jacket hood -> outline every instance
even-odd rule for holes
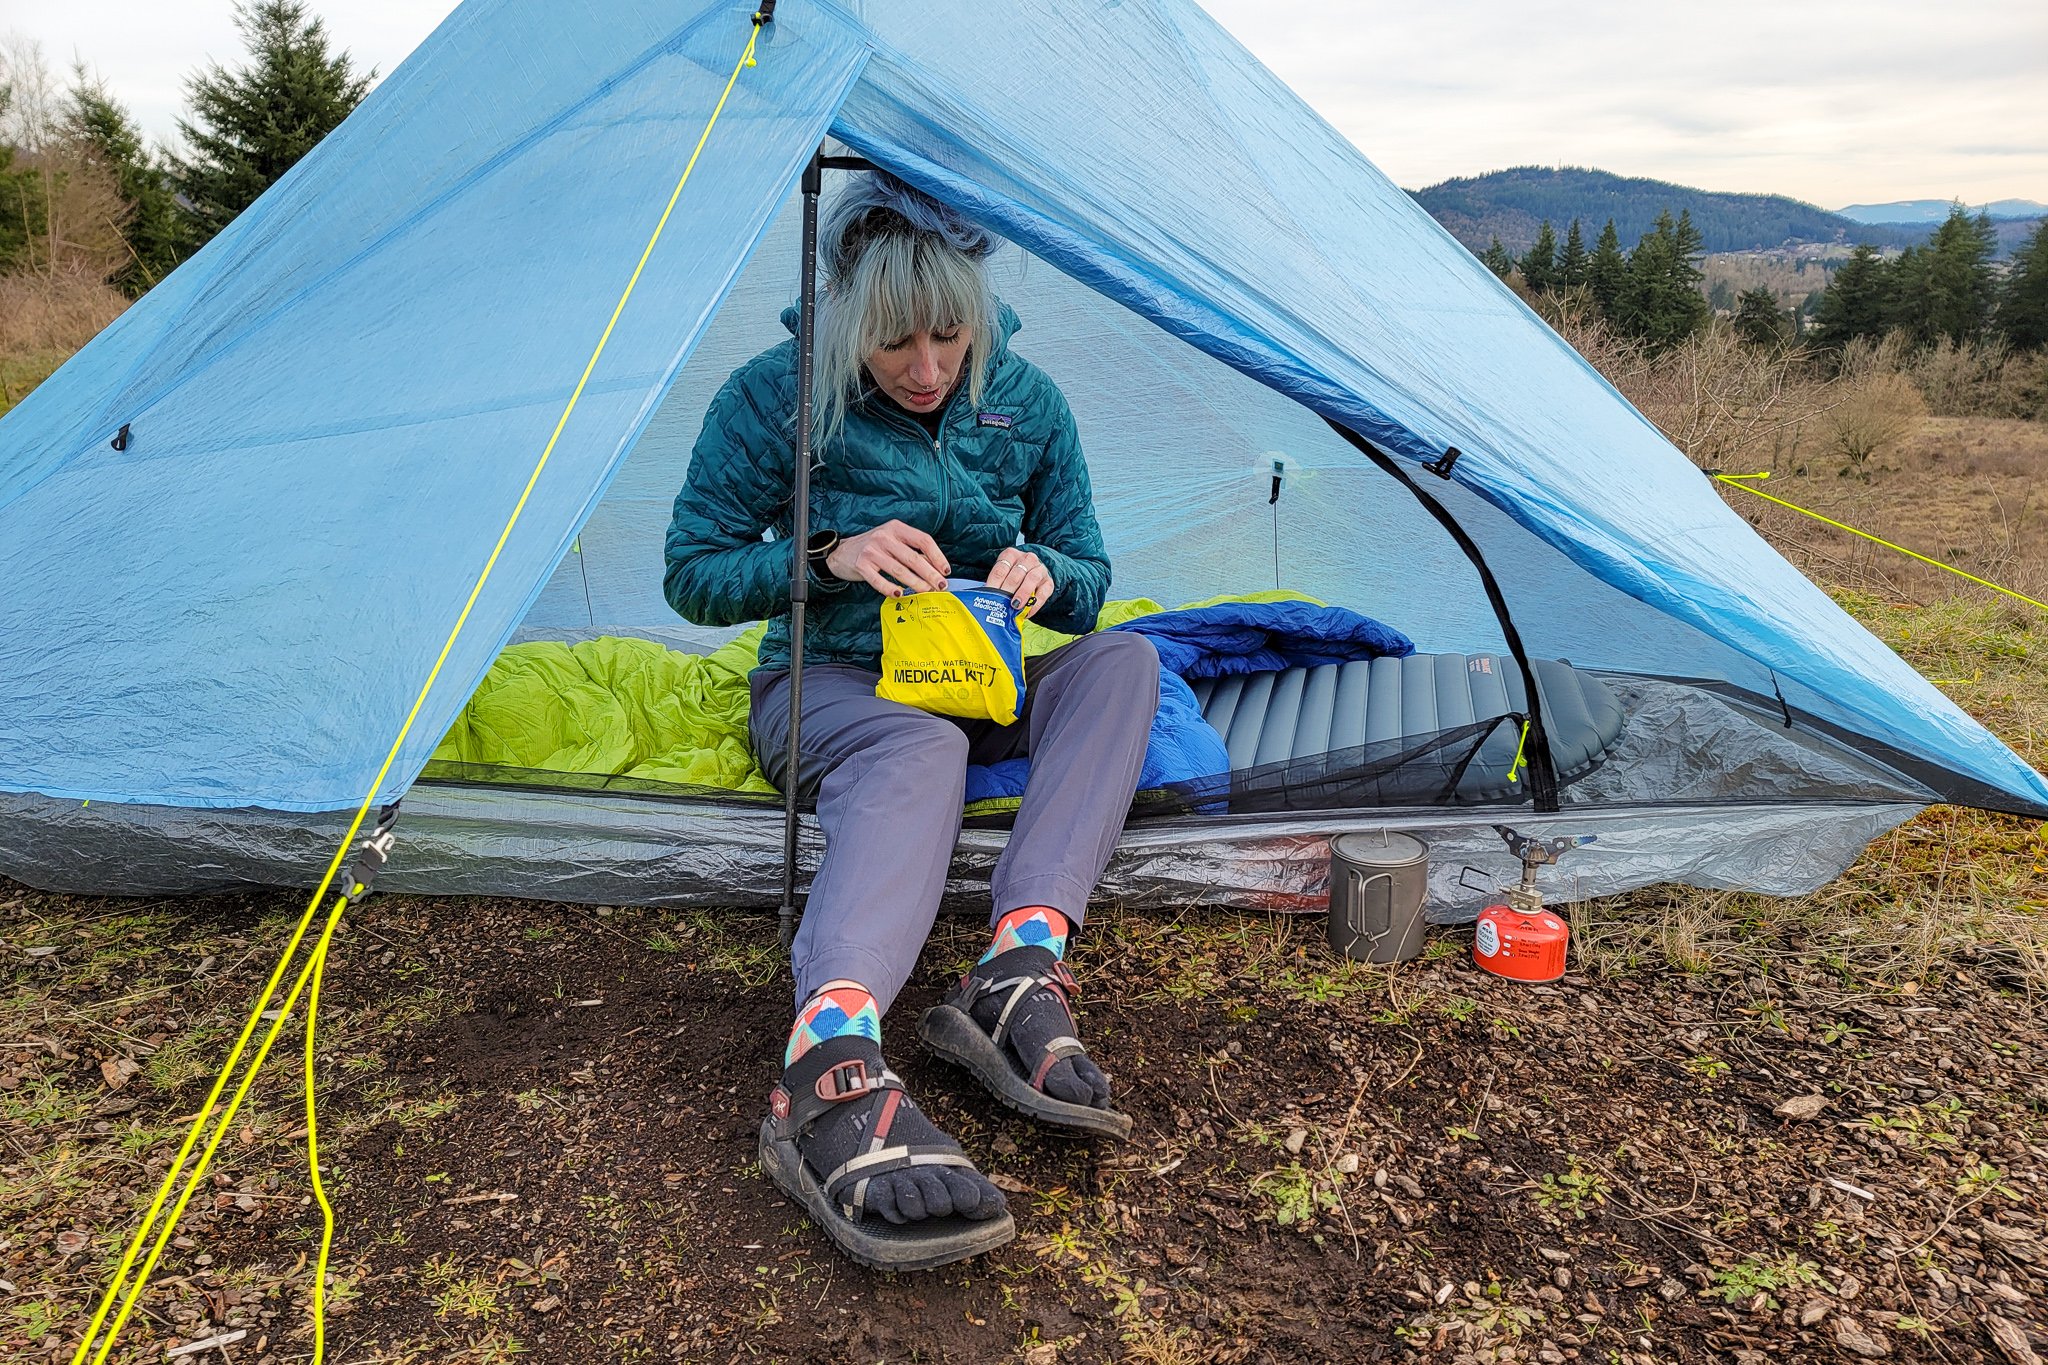
[[[1007,351],[1009,341],[1022,328],[1021,320],[1008,304],[998,300],[994,328],[994,355],[991,360],[999,359]],[[781,314],[781,322],[793,337],[797,329],[799,310],[794,304],[785,308]]]

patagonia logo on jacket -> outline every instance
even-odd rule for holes
[[[984,427],[1011,428],[1013,424],[1013,418],[1009,415],[1003,413],[990,411],[983,411],[978,414],[977,424]]]

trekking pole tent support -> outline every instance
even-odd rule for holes
[[[798,857],[801,715],[806,615],[809,594],[808,565],[811,435],[815,339],[818,204],[824,170],[861,171],[875,169],[865,158],[826,155],[822,146],[805,168],[800,185],[803,203],[799,305],[796,436],[791,513],[791,565],[789,599],[791,608],[789,712],[783,786],[784,806],[783,878],[779,920],[780,941],[786,950],[792,945],[797,917],[796,890]]]

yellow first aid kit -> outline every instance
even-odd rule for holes
[[[882,673],[875,695],[933,713],[1012,724],[1017,720],[1026,693],[1021,633],[1009,595],[972,580],[947,579],[947,589],[884,600],[881,605]]]

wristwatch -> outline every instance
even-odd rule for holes
[[[827,560],[840,543],[841,537],[837,530],[817,530],[810,534],[806,547],[806,560],[820,577],[828,577]]]

